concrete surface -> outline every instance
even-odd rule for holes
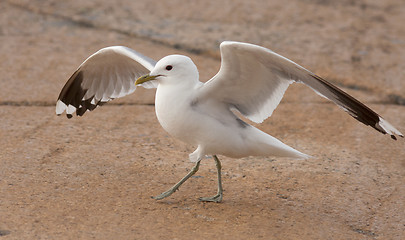
[[[262,1],[222,0],[209,3],[205,1],[129,1],[78,1],[3,0],[0,4],[0,120],[0,239],[308,239],[405,239],[405,139],[394,141],[359,123],[335,106],[301,85],[292,85],[273,116],[260,125],[261,129],[314,158],[305,161],[259,157],[236,159],[222,157],[225,194],[222,204],[198,202],[197,197],[214,194],[216,190],[215,165],[209,159],[204,161],[197,176],[189,180],[177,193],[162,201],[151,200],[150,196],[159,194],[177,181],[192,167],[187,158],[193,147],[172,138],[161,128],[156,119],[153,105],[154,91],[138,89],[136,94],[112,102],[80,118],[68,119],[54,115],[54,103],[64,83],[85,58],[102,47],[113,45],[125,45],[156,59],[175,53],[190,55],[199,68],[201,79],[206,80],[215,74],[220,65],[218,45],[223,40],[245,41],[265,46],[301,64],[338,85],[377,111],[401,131],[405,133],[405,27],[405,4],[400,0],[374,1],[328,1],[322,0]]]

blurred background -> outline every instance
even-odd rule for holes
[[[1,95],[1,101],[8,101],[16,97],[22,99],[21,91],[29,86],[36,92],[23,97],[33,98],[41,90],[41,95],[51,95],[42,84],[35,83],[32,87],[27,81],[18,81],[14,79],[39,79],[43,81],[61,81],[51,91],[56,92],[60,85],[83,59],[100,48],[110,45],[126,45],[139,51],[149,53],[143,46],[137,45],[137,39],[195,54],[219,58],[218,46],[224,40],[242,41],[264,46],[291,59],[338,84],[357,89],[365,89],[376,91],[379,96],[391,96],[390,101],[404,103],[405,81],[405,29],[403,25],[405,13],[405,4],[400,0],[377,1],[367,0],[355,1],[349,0],[333,1],[323,0],[261,1],[226,0],[212,1],[159,1],[155,0],[143,1],[120,0],[114,1],[84,1],[4,0],[0,7],[0,35],[2,42],[0,48],[2,67],[7,73],[0,76],[0,86],[3,90],[12,82],[14,87]],[[152,56],[158,59],[165,55],[157,53]]]

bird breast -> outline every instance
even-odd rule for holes
[[[193,99],[194,91],[190,89],[183,90],[169,86],[159,86],[156,93],[155,102],[155,109],[158,120],[162,127],[170,134],[175,137],[193,144],[196,144],[195,140],[195,136],[191,136],[190,132],[197,132],[198,127],[198,116],[193,109],[193,105],[197,100]]]

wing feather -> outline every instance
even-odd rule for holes
[[[136,87],[134,83],[137,78],[151,71],[157,62],[129,48],[121,46],[113,46],[111,47],[103,48],[86,59],[73,74],[62,89],[56,104],[56,114],[61,115],[65,110],[68,117],[72,117],[72,114],[76,112],[77,116],[81,116],[87,111],[92,111],[98,106],[103,104],[113,99],[125,96],[135,91]],[[151,83],[146,87],[150,88],[152,86],[156,87],[157,83]]]
[[[403,137],[403,134],[396,129],[375,112],[359,101],[332,84],[290,60],[266,48],[255,45],[244,43],[226,41],[222,43],[220,47],[222,60],[220,69],[218,73],[201,87],[200,98],[215,99],[220,102],[225,103],[231,108],[235,108],[242,114],[249,119],[255,122],[261,122],[270,116],[281,100],[289,85],[294,82],[302,83],[308,86],[320,95],[332,101],[347,112],[353,117],[366,125],[369,125],[378,131],[384,134],[390,134],[394,140],[396,135]]]

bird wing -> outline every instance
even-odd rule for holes
[[[222,60],[219,72],[211,79],[204,84],[201,88],[199,98],[214,99],[226,104],[231,108],[236,108],[242,115],[255,122],[261,122],[270,116],[281,100],[286,90],[291,83],[296,82],[302,83],[308,86],[320,95],[332,101],[347,112],[353,117],[359,121],[374,128],[378,131],[384,134],[388,133],[395,140],[395,134],[404,137],[401,133],[376,113],[362,103],[340,89],[318,76],[290,60],[282,56],[277,54],[266,48],[255,45],[244,43],[225,41],[220,46]]]
[[[156,64],[155,61],[129,48],[122,46],[114,46],[101,49],[86,59],[73,74],[69,79],[61,91],[56,104],[56,114],[61,115],[65,110],[69,119],[75,111],[78,116],[82,116],[87,111],[92,111],[99,105],[101,105],[113,99],[122,97],[134,92],[136,88],[135,83],[137,78],[151,71]],[[146,88],[150,88],[157,87],[157,81],[151,81],[141,85]]]

